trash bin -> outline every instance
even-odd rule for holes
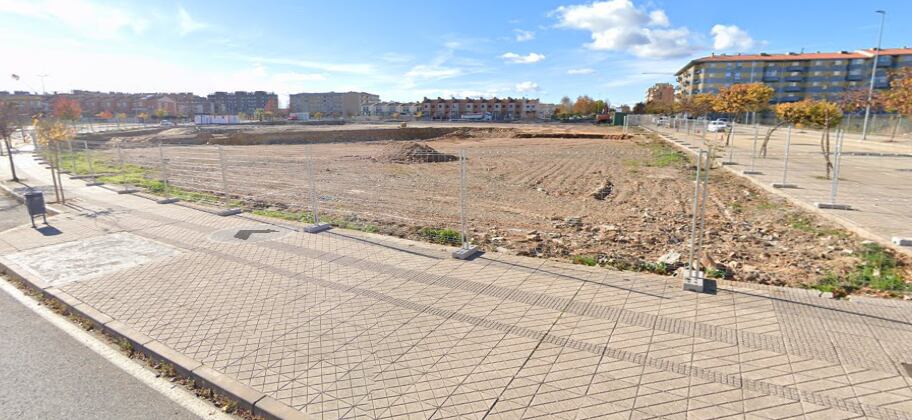
[[[30,190],[24,194],[26,205],[33,227],[35,227],[34,218],[39,215],[43,216],[44,223],[47,224],[46,215],[46,208],[42,191]]]

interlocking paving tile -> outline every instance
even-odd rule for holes
[[[869,299],[847,302],[820,299],[805,291],[753,285],[723,285],[715,296],[681,292],[679,280],[640,273],[617,272],[492,253],[472,261],[452,260],[441,247],[339,230],[314,235],[293,231],[278,239],[253,243],[217,243],[206,239],[214,231],[260,223],[261,219],[224,218],[181,207],[151,205],[139,198],[118,196],[115,204],[86,202],[86,212],[60,219],[69,241],[124,231],[177,249],[180,253],[86,281],[77,281],[62,286],[68,293],[185,354],[314,417],[339,418],[699,418],[734,417],[743,418],[912,418],[912,381],[900,363],[912,361],[912,304]],[[21,249],[35,249],[61,242],[36,237],[23,241]]]

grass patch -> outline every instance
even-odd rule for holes
[[[590,266],[595,266],[598,264],[596,258],[592,256],[586,255],[577,255],[572,258],[573,264],[576,264]]]
[[[297,211],[299,212],[282,210],[266,209],[256,209],[251,211],[251,214],[284,220],[305,223],[313,223],[313,215],[309,212]]]
[[[787,218],[787,225],[796,230],[812,234],[819,237],[822,236],[832,236],[842,238],[849,237],[848,233],[840,229],[832,228],[819,227],[810,219],[801,215],[792,215]]]
[[[843,296],[859,289],[868,288],[893,294],[900,294],[912,292],[912,285],[906,282],[899,268],[896,258],[884,248],[877,244],[865,244],[860,255],[861,261],[851,272],[841,275],[829,273],[816,284],[813,288],[826,292],[831,292],[836,296]]]
[[[687,162],[687,158],[683,154],[660,142],[655,142],[647,144],[652,154],[652,160],[646,164],[647,166],[656,167],[670,167],[683,165]]]
[[[257,209],[249,211],[251,214],[283,220],[304,223],[314,223],[314,219],[312,213],[303,211],[292,211],[272,209]],[[334,218],[325,215],[321,215],[320,222],[329,224],[332,226],[344,229],[355,230],[370,233],[378,233],[380,230],[378,226],[356,220]]]
[[[446,244],[461,244],[461,234],[455,230],[447,228],[439,229],[435,228],[423,227],[418,232],[421,237],[433,243]]]

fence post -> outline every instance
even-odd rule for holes
[[[789,124],[787,128],[786,137],[786,142],[784,152],[783,174],[781,183],[773,183],[771,184],[773,188],[798,188],[797,184],[789,183],[787,178],[788,172],[789,156],[791,139],[792,125],[793,124]]]
[[[757,151],[757,147],[759,127],[755,121],[754,126],[753,139],[751,156],[750,165],[750,169],[742,171],[742,174],[747,175],[758,175],[763,173],[756,170],[755,165]]]
[[[306,146],[306,170],[309,183],[311,199],[312,202],[311,207],[313,220],[311,225],[304,228],[303,231],[310,233],[317,233],[330,229],[331,225],[327,223],[321,223],[319,216],[319,195],[317,189],[317,185],[315,177],[315,162],[312,145],[309,142]]]
[[[842,142],[844,135],[844,131],[840,130],[837,130],[836,137],[836,143],[835,160],[831,185],[830,202],[828,203],[819,202],[814,204],[817,208],[839,210],[851,210],[851,206],[847,204],[840,204],[836,203],[836,198],[838,190],[840,167]]]
[[[467,177],[466,154],[464,149],[460,149],[459,160],[460,167],[459,182],[460,187],[459,196],[461,230],[460,234],[462,243],[461,247],[452,253],[453,258],[464,260],[469,259],[476,255],[479,251],[476,246],[470,245],[468,238],[466,209],[467,205]]]
[[[84,149],[89,172],[89,178],[91,181],[86,183],[86,186],[97,186],[102,184],[97,181],[97,176],[94,168],[94,164],[88,142],[84,139]]]
[[[696,158],[696,171],[694,182],[694,190],[692,207],[691,236],[687,271],[683,283],[683,290],[703,293],[704,289],[704,284],[703,280],[704,274],[700,269],[699,254],[698,250],[702,245],[703,223],[703,211],[706,196],[705,187],[708,180],[709,160],[709,154],[701,147],[698,152]],[[706,173],[705,180],[700,179],[702,174]],[[706,163],[705,168],[703,163],[705,158]]]
[[[119,159],[120,172],[120,176],[122,184],[122,188],[116,192],[119,194],[131,194],[137,192],[127,181],[125,169],[125,160],[121,145],[118,142],[117,147],[117,151]]]
[[[72,144],[72,139],[67,139],[68,150],[70,154],[72,171],[73,175],[78,175],[77,170],[77,161]]]
[[[220,143],[217,147],[222,185],[222,191],[224,198],[226,209],[216,212],[217,215],[222,216],[227,216],[240,214],[241,210],[237,208],[231,208],[230,203],[230,198],[228,189],[227,172],[227,166],[223,151],[223,147]]]
[[[168,204],[178,202],[179,199],[171,196],[170,193],[169,170],[165,157],[162,143],[160,140],[158,144],[158,149],[160,161],[160,172],[163,184],[163,191],[164,198],[155,201],[160,204]]]

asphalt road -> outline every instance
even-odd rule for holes
[[[194,419],[198,417],[123,371],[39,316],[4,292],[0,292],[0,373],[0,418],[33,419]]]
[[[197,416],[116,366],[28,308],[4,291],[0,290],[0,418],[33,419],[197,419]],[[17,201],[0,192],[0,231],[28,222],[27,213]],[[1,276],[0,282],[7,282]]]

